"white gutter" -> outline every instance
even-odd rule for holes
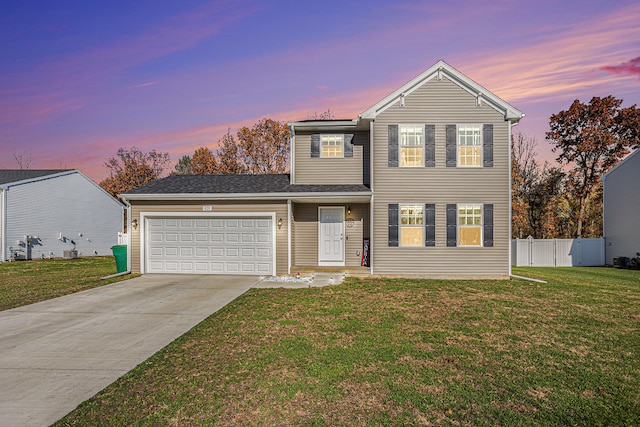
[[[309,128],[322,127],[332,128],[347,127],[353,127],[358,125],[359,118],[351,120],[342,120],[336,121],[326,120],[312,121],[298,122],[294,122],[287,124],[291,127]]]

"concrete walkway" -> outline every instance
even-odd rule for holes
[[[197,324],[258,283],[261,277],[238,276],[145,275],[137,278],[27,306],[0,312],[0,426],[47,426],[61,418],[73,409]]]

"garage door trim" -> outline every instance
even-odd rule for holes
[[[213,218],[267,218],[271,220],[272,262],[272,268],[271,275],[276,276],[276,212],[207,212],[203,213],[197,212],[140,212],[140,273],[146,274],[146,260],[147,256],[146,251],[147,244],[146,239],[146,232],[145,228],[147,219],[152,218],[196,218],[200,219]]]

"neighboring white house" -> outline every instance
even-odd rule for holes
[[[613,257],[635,257],[640,250],[640,149],[637,149],[607,173],[603,178],[603,214],[606,260],[606,264],[613,264]]]
[[[0,169],[0,262],[15,259],[34,259],[38,258],[111,255],[111,246],[118,244],[118,232],[122,232],[124,206],[95,183],[77,170],[16,170]]]

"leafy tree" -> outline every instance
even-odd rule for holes
[[[575,100],[567,111],[562,111],[550,117],[550,131],[546,133],[546,139],[555,145],[552,151],[560,153],[556,159],[560,164],[573,166],[568,172],[567,185],[575,199],[576,204],[574,213],[576,226],[575,237],[582,237],[587,215],[588,201],[602,176],[633,148],[640,146],[640,111],[635,104],[630,107],[622,108],[622,100],[611,96],[605,98],[593,97],[587,105]]]
[[[557,207],[562,191],[564,175],[560,168],[551,167],[546,162],[542,165],[537,161],[535,149],[537,145],[535,138],[529,138],[521,134],[513,136],[512,145],[512,233],[514,238],[524,238],[530,235],[535,238],[552,238],[557,237]]]
[[[219,173],[222,174],[239,174],[246,173],[244,166],[238,161],[239,150],[238,146],[232,134],[228,131],[219,142],[221,144],[217,154]]]
[[[329,109],[321,113],[314,112],[313,114],[308,116],[309,121],[310,120],[329,120],[334,119],[334,116],[329,107]]]
[[[213,174],[217,173],[218,169],[217,165],[217,161],[214,155],[210,149],[205,147],[199,147],[195,152],[191,160],[191,167],[192,171],[191,173],[199,175],[206,174]]]
[[[244,126],[236,133],[237,139],[229,132],[221,139],[221,146],[217,153],[218,169],[219,173],[230,174],[273,174],[286,173],[289,166],[289,130],[286,124],[266,118],[260,120],[250,128]]]
[[[193,174],[192,164],[192,160],[190,156],[185,155],[181,158],[180,158],[174,167],[175,170],[171,173],[177,175],[186,175]]]
[[[104,166],[109,169],[109,177],[102,181],[99,185],[108,192],[115,197],[119,194],[148,183],[161,177],[162,174],[169,160],[169,154],[165,152],[157,152],[155,149],[148,152],[139,151],[135,146],[129,149],[119,148],[115,156],[108,159]]]

